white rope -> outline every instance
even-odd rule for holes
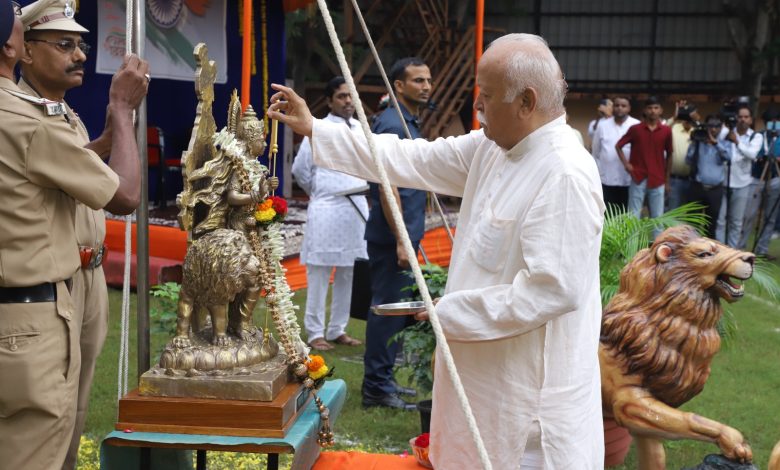
[[[123,285],[120,325],[120,346],[118,360],[117,400],[121,399],[127,392],[128,388],[129,348],[129,327],[130,305],[130,283],[132,246],[132,215],[125,216],[125,239],[124,262]],[[132,44],[133,38],[133,7],[134,0],[127,0],[126,5],[126,53],[131,53],[133,48]],[[135,121],[135,110],[133,113],[133,121]]]
[[[385,71],[378,53],[376,49],[372,38],[356,0],[351,0],[354,10],[357,14],[358,19],[378,68],[382,77],[390,98],[393,103],[407,139],[412,139],[412,137],[400,107],[393,87],[390,83]],[[454,245],[454,240],[452,232],[436,193],[430,192],[431,197],[444,225],[451,244]]]
[[[386,172],[378,156],[374,139],[369,126],[366,115],[356,89],[355,84],[347,63],[325,0],[317,0],[324,21],[341,69],[347,84],[369,147],[370,153],[380,177],[382,191],[390,204],[392,216],[399,230],[403,246],[407,253],[411,267],[421,295],[425,304],[436,338],[438,347],[444,360],[446,369],[453,384],[461,409],[465,416],[471,436],[477,448],[482,467],[486,470],[492,470],[492,466],[490,461],[466,395],[447,342],[442,329],[413,248],[407,232],[403,217],[394,198]],[[362,20],[360,10],[355,8],[358,18]]]
[[[123,282],[122,303],[120,327],[120,343],[118,363],[117,400],[121,399],[127,392],[128,388],[129,342],[130,291],[131,255],[131,216],[127,216],[125,228],[125,248],[124,252],[125,258]]]

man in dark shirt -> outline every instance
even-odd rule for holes
[[[643,206],[646,194],[650,217],[657,217],[663,214],[665,187],[668,183],[672,150],[672,140],[671,129],[659,121],[663,110],[657,97],[651,97],[645,102],[644,121],[631,127],[623,137],[616,143],[616,151],[627,172],[631,175],[631,182],[629,188],[629,210],[639,217]],[[624,156],[623,147],[631,143],[631,156],[630,161]],[[654,235],[660,233],[659,229]]]
[[[399,229],[392,218],[390,206],[377,184],[370,184],[371,207],[365,234],[370,267],[373,305],[398,302],[411,295],[404,288],[413,284],[413,278],[404,272],[410,269],[409,260],[398,235]],[[398,348],[397,342],[387,344],[391,337],[415,321],[409,316],[378,316],[370,312],[367,319],[362,402],[365,407],[380,406],[404,409],[415,409],[415,405],[400,399],[399,394],[415,395],[415,390],[401,387],[393,380],[393,368]],[[430,70],[421,59],[412,57],[399,60],[390,69],[389,78],[393,85],[405,123],[413,139],[421,138],[420,130],[417,116],[428,103],[432,86]],[[418,190],[393,187],[393,192],[402,212],[409,237],[416,252],[424,233],[426,192]],[[406,139],[404,127],[395,108],[391,105],[375,119],[372,128],[373,133],[392,133]]]

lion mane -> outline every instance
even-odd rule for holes
[[[246,267],[255,263],[248,263],[248,257],[255,258],[245,235],[238,231],[226,229],[217,229],[196,240],[189,249],[185,258],[183,268],[183,280],[182,289],[192,297],[196,304],[226,304],[234,299],[238,293],[244,291],[250,282],[251,275],[257,275]]]
[[[701,392],[710,374],[710,362],[721,346],[717,325],[722,315],[721,298],[714,286],[715,280],[713,273],[719,273],[737,256],[743,253],[718,244],[720,251],[711,257],[711,262],[703,264],[693,251],[692,241],[706,241],[691,227],[682,226],[669,229],[659,236],[650,248],[640,251],[621,272],[619,291],[604,310],[600,340],[621,361],[624,374],[641,376],[642,386],[667,405],[677,407]],[[665,263],[657,261],[656,250],[662,243],[671,249],[671,255]]]

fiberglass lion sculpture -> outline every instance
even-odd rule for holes
[[[665,469],[664,439],[691,439],[715,442],[727,458],[743,463],[752,461],[752,451],[739,431],[716,421],[676,408],[701,392],[709,376],[711,360],[720,348],[720,338],[716,327],[722,315],[721,299],[734,303],[745,294],[739,282],[752,276],[755,255],[733,249],[718,242],[701,236],[690,226],[679,226],[668,229],[658,236],[650,248],[640,251],[621,273],[619,291],[605,309],[602,321],[599,352],[602,383],[602,395],[604,414],[629,430],[636,440],[640,470]]]

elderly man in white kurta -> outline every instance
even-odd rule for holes
[[[304,326],[309,344],[316,350],[328,350],[334,348],[328,341],[355,347],[363,343],[347,335],[346,329],[349,318],[354,262],[356,258],[367,258],[366,243],[364,239],[365,221],[368,215],[368,205],[365,195],[348,195],[367,186],[365,180],[314,165],[309,138],[303,140],[293,163],[292,172],[297,182],[310,197],[307,212],[307,221],[299,261],[306,266],[307,284],[307,297],[304,318]],[[331,111],[324,119],[355,131],[359,128],[359,122],[352,118],[354,112],[349,91],[342,77],[335,77],[327,83],[325,91],[327,103]],[[335,268],[329,323],[325,328],[326,300],[331,273]]]
[[[484,128],[466,135],[432,142],[400,140],[392,136],[376,136],[378,151],[393,184],[421,188],[463,198],[447,287],[436,308],[493,468],[603,469],[603,438],[599,370],[597,354],[601,314],[598,259],[604,210],[598,168],[564,122],[563,101],[566,87],[559,65],[541,37],[515,33],[496,40],[481,58],[476,76],[481,92],[474,104]],[[314,162],[377,181],[364,137],[323,121],[312,121],[304,102],[288,89],[277,85],[270,114],[290,125],[298,132],[312,136]],[[430,459],[438,470],[480,468],[477,452],[449,378],[441,366],[435,369]]]

